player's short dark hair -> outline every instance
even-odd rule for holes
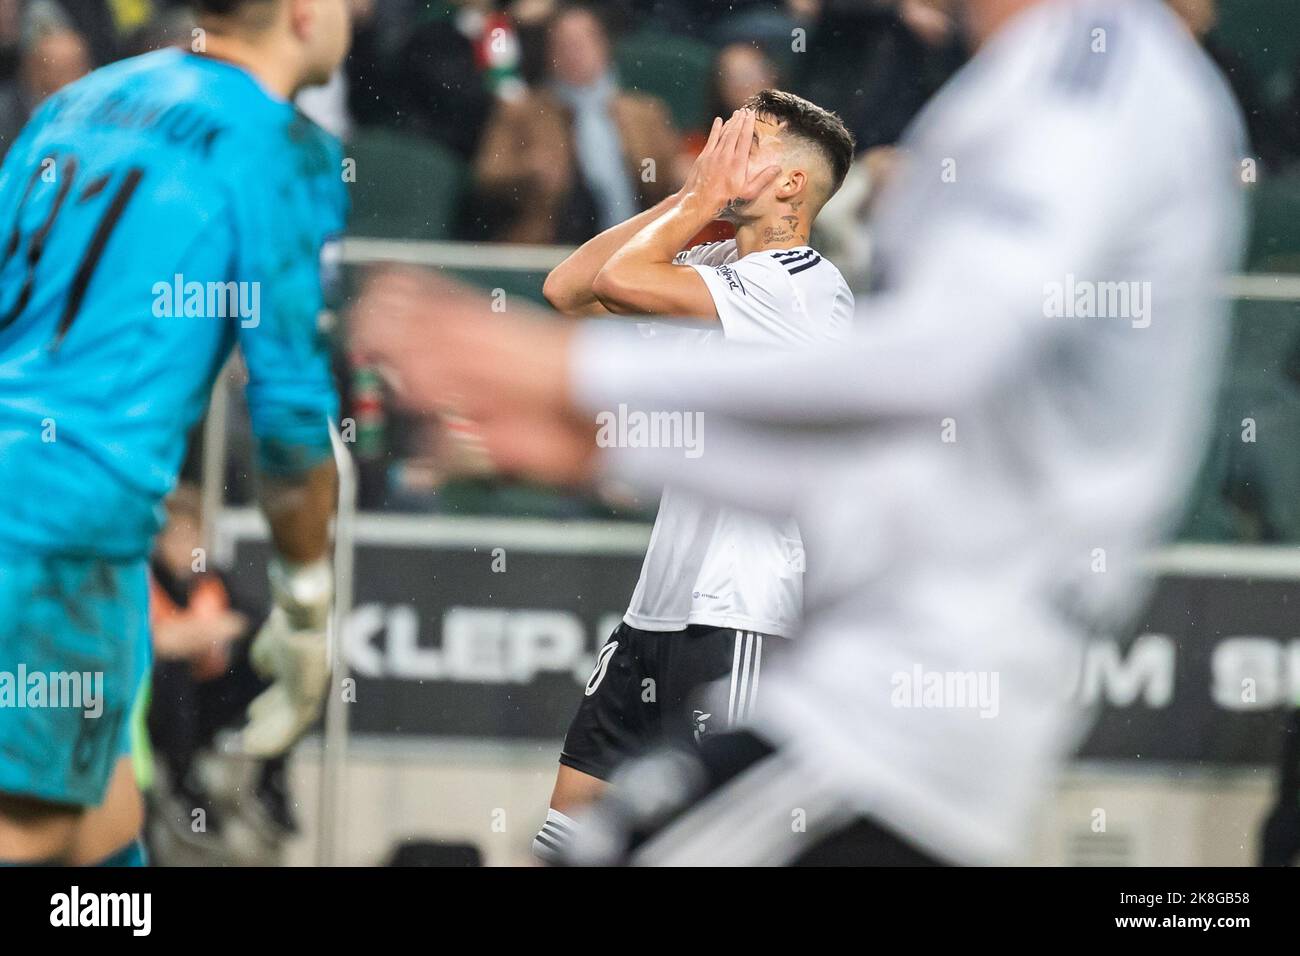
[[[744,107],[753,110],[759,115],[782,123],[788,132],[815,145],[825,158],[832,172],[831,195],[840,187],[853,160],[856,140],[838,115],[792,93],[766,88],[745,101]]]

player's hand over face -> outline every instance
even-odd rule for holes
[[[756,116],[752,110],[738,110],[725,123],[716,117],[707,143],[695,162],[682,189],[683,196],[700,204],[715,216],[732,206],[742,205],[754,199],[775,180],[780,171],[780,166],[770,165],[751,173],[749,160],[753,142]]]

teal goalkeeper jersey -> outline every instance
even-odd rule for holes
[[[0,551],[126,557],[145,555],[160,524],[161,500],[175,484],[189,433],[205,409],[212,384],[236,342],[248,371],[247,397],[262,470],[282,476],[305,471],[330,455],[328,423],[338,413],[326,342],[320,330],[322,249],[344,229],[347,201],[338,142],[238,67],[173,48],[111,65],[60,91],[40,108],[0,165]]]

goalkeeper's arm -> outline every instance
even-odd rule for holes
[[[295,478],[263,476],[260,487],[260,504],[270,527],[272,541],[278,555],[286,561],[301,565],[311,564],[327,557],[330,540],[329,527],[335,511],[337,492],[337,474],[333,459],[327,459]]]
[[[325,635],[333,596],[333,578],[329,558],[329,524],[335,510],[337,477],[334,461],[327,459],[294,478],[262,474],[260,502],[269,525],[274,550],[269,569],[273,605],[270,615],[256,637],[250,654],[254,668],[273,683],[249,706],[249,722],[243,732],[243,749],[250,754],[268,756],[282,753],[300,737],[319,715],[328,683],[329,665]]]

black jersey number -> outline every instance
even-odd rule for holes
[[[0,273],[23,246],[21,230],[22,215],[38,183],[53,170],[57,185],[49,210],[42,222],[28,237],[23,255],[26,267],[23,283],[13,304],[0,318],[0,332],[12,324],[28,305],[32,295],[37,269],[51,231],[77,184],[78,162],[75,156],[43,161],[33,172],[27,183],[14,218],[14,226],[0,253]],[[99,175],[85,185],[72,201],[78,206],[93,202],[115,181],[116,186],[81,258],[68,291],[68,295],[50,349],[57,350],[76,318],[97,265],[112,234],[145,172],[140,167],[130,167],[121,172],[110,170]]]

